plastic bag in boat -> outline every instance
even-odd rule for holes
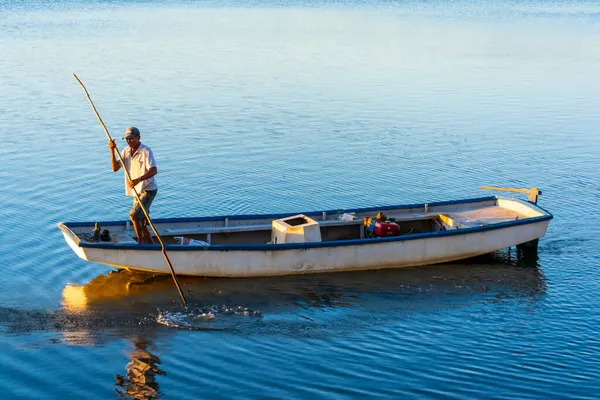
[[[356,219],[356,216],[354,212],[350,212],[352,213],[344,213],[338,217],[339,220],[348,221],[352,221]]]
[[[176,236],[174,238],[180,241],[179,245],[188,246],[209,246],[209,243],[203,241],[190,238],[181,236]]]

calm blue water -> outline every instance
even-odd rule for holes
[[[67,0],[53,3],[0,1],[0,184],[0,261],[0,392],[3,398],[167,398],[174,399],[285,398],[594,399],[600,390],[600,223],[599,208],[600,5],[590,1],[361,1],[131,2]],[[533,263],[519,260],[513,251],[458,264],[376,272],[243,280],[183,279],[186,296],[198,313],[213,311],[215,319],[194,321],[201,330],[176,329],[156,323],[162,313],[176,311],[180,300],[169,278],[152,280],[85,262],[74,256],[55,227],[56,222],[125,219],[131,202],[123,191],[123,176],[111,173],[106,138],[72,72],[85,83],[110,132],[119,138],[127,125],[136,125],[158,159],[160,191],[151,211],[155,217],[284,212],[410,203],[483,196],[480,185],[542,188],[540,205],[556,215]]]

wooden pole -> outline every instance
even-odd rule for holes
[[[174,282],[181,298],[183,304],[187,309],[187,302],[175,273],[175,272],[166,252],[165,244],[155,227],[145,207],[141,201],[138,193],[134,186],[133,190],[135,197],[148,222],[161,246],[162,254],[170,270]],[[77,76],[73,73],[74,78],[75,78],[84,91],[87,98],[99,122],[104,130],[108,140],[113,140],[99,114],[84,85]],[[125,166],[122,156],[118,150],[118,148],[115,148],[118,157],[129,181],[132,180],[129,172]]]

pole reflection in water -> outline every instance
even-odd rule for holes
[[[167,374],[156,365],[161,363],[160,359],[148,350],[149,344],[143,337],[135,340],[134,344],[135,348],[128,356],[131,360],[126,366],[126,377],[116,374],[116,392],[124,398],[141,399],[155,399],[160,397],[159,385],[156,379],[156,375],[165,375]]]

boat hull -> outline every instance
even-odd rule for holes
[[[308,243],[304,246],[262,246],[248,249],[223,246],[195,247],[167,246],[168,255],[175,271],[179,275],[222,277],[249,277],[392,268],[428,265],[468,258],[536,240],[544,236],[551,217],[537,218],[526,221],[442,232],[436,234],[410,235],[392,238],[353,240],[327,244],[322,243],[316,244]],[[65,239],[81,259],[121,268],[148,271],[159,273],[170,273],[159,246],[128,246],[124,248],[81,247],[74,236],[63,230]]]

